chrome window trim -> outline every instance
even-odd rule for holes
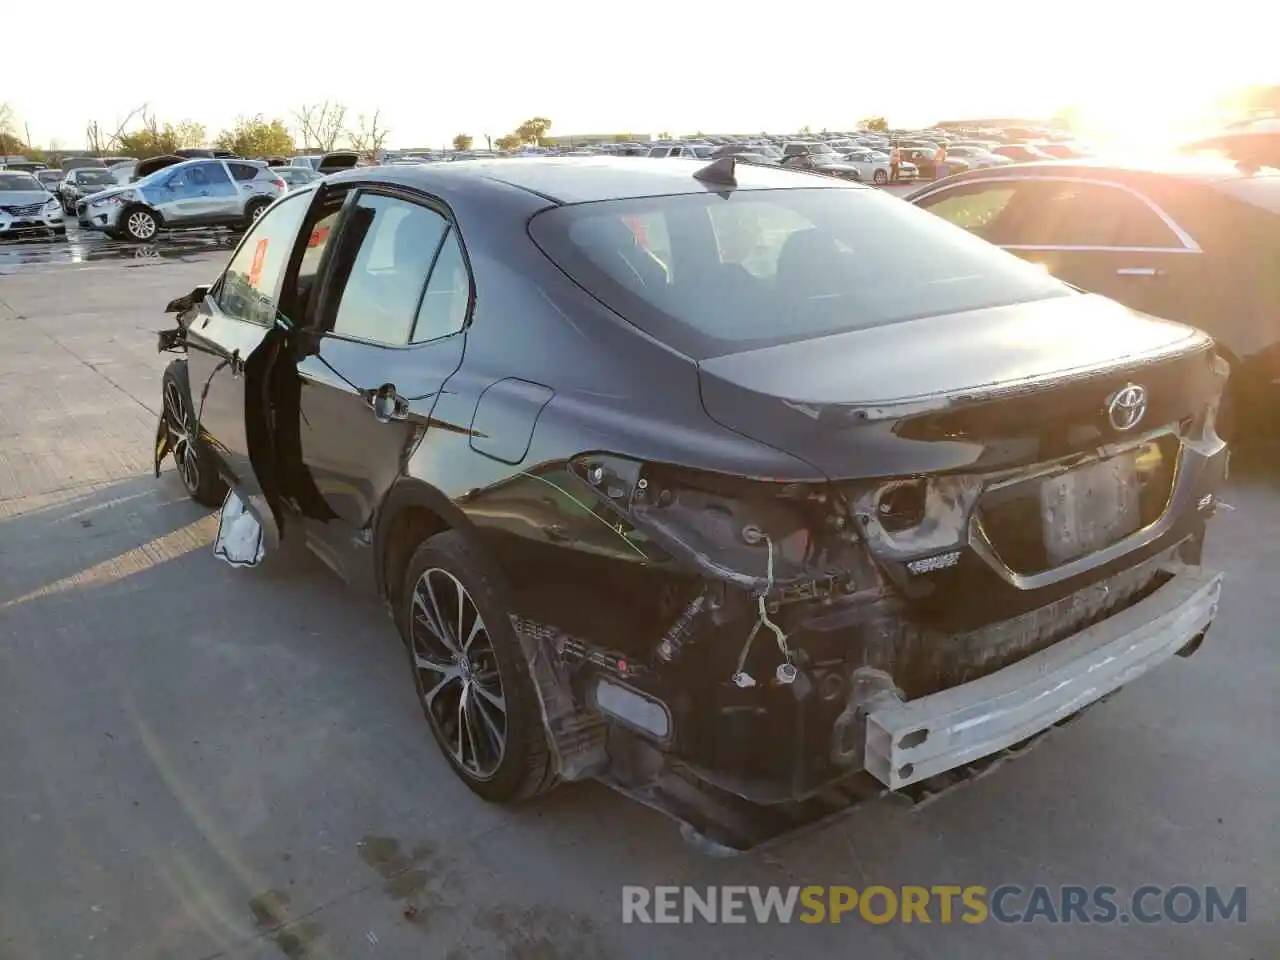
[[[1154,202],[1138,190],[1125,184],[1093,178],[1060,175],[1044,176],[1008,176],[977,177],[966,182],[947,185],[936,190],[927,191],[914,199],[916,203],[930,197],[977,184],[1010,182],[1014,183],[1033,182],[1057,182],[1082,184],[1120,190],[1136,198],[1157,215],[1177,238],[1181,247],[1152,247],[1069,245],[1000,245],[1007,250],[1088,251],[1152,252],[1167,253],[1201,253],[1202,249],[1190,234],[1185,230],[1168,214]]]

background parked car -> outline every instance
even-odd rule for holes
[[[992,152],[996,154],[1018,162],[1044,161],[1058,159],[1042,150],[1037,145],[1026,143],[1014,143],[1012,144],[1002,144],[992,148]]]
[[[947,162],[952,165],[960,161],[965,161],[970,169],[979,169],[995,166],[1003,166],[1015,162],[1007,157],[992,152],[985,148],[973,146],[957,145],[947,147]]]
[[[863,179],[861,170],[858,165],[847,162],[832,148],[824,142],[789,142],[783,149],[784,156],[781,163],[785,168],[797,170],[807,170],[842,179],[859,181]]]
[[[58,194],[58,187],[61,180],[65,177],[65,173],[59,169],[55,169],[45,168],[34,172],[34,176],[43,187],[56,195]]]
[[[323,175],[306,167],[296,166],[272,166],[270,168],[274,174],[284,180],[290,191],[323,179]]]
[[[1233,418],[1243,428],[1273,431],[1280,392],[1280,173],[1248,173],[1228,162],[1190,163],[1165,167],[1129,167],[1063,162],[984,169],[916,192],[908,199],[941,217],[1042,266],[1056,277],[1150,314],[1197,326],[1213,336],[1232,368],[1222,429],[1229,432]]]
[[[74,214],[78,202],[83,198],[118,185],[115,170],[101,167],[80,167],[67,172],[58,186],[57,192],[64,213],[69,216]]]
[[[59,201],[29,173],[15,170],[0,170],[0,239],[10,239],[29,236],[44,236],[65,237],[66,229]]]
[[[59,164],[60,168],[65,172],[82,167],[96,167],[105,169],[107,165],[102,159],[94,157],[76,156],[63,158]]]
[[[287,191],[287,184],[263,163],[251,161],[201,159],[170,164],[128,186],[112,188],[76,203],[77,218],[82,225],[122,239],[143,242],[153,240],[160,229],[213,226],[241,227],[253,222],[272,201]]]
[[[1223,156],[1250,168],[1280,168],[1280,118],[1261,118],[1239,124],[1214,136],[1193,141],[1182,147],[1182,152],[1190,154],[1211,153]]]

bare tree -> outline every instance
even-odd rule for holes
[[[303,105],[293,113],[304,150],[313,148],[328,153],[334,149],[345,133],[346,105],[325,101],[321,104],[313,105]]]
[[[360,114],[357,128],[348,132],[348,137],[354,150],[367,160],[374,161],[379,160],[390,131],[380,123],[380,110],[374,113],[371,118]]]
[[[99,123],[96,121],[89,121],[86,128],[85,136],[87,150],[93,155],[98,156],[105,152],[105,138]]]
[[[126,134],[129,126],[139,114],[146,116],[147,104],[143,105],[130,111],[122,121],[118,122],[114,133],[107,133],[98,121],[92,120],[88,122],[85,135],[87,148],[92,155],[100,155],[117,147],[121,140]]]

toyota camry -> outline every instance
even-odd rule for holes
[[[427,726],[456,775],[487,801],[515,802],[562,782],[592,777],[679,820],[687,836],[717,849],[748,850],[889,789],[917,798],[965,782],[1149,669],[1196,650],[1217,610],[1221,575],[1200,565],[1202,543],[1228,453],[1214,426],[1227,368],[1206,335],[1082,292],[915,206],[852,182],[722,159],[537,158],[351,169],[279,198],[250,229],[219,276],[169,304],[177,325],[159,333],[160,348],[179,355],[164,372],[154,463],[170,455],[190,496],[222,511],[217,555],[251,568],[289,538],[305,544],[351,584],[383,599],[400,633]]]

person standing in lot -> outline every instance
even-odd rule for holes
[[[896,140],[891,145],[890,160],[890,181],[895,183],[898,179],[901,159],[901,150]]]
[[[939,180],[945,178],[948,174],[948,168],[946,156],[946,148],[945,144],[940,144],[935,157],[935,179]]]

